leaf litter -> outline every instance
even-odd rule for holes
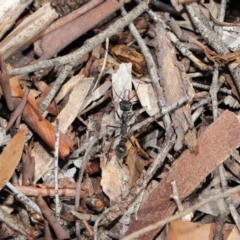
[[[1,203],[0,208],[1,227],[0,232],[1,239],[175,239],[240,239],[239,194],[239,158],[240,127],[239,118],[239,43],[235,1],[217,3],[213,1],[146,1],[100,0],[68,2],[70,1],[35,1],[11,1],[14,7],[18,6],[15,17],[7,4],[0,7],[0,20],[7,25],[0,32],[1,67],[0,80],[1,91],[0,132],[1,141],[0,170]],[[6,8],[6,15],[1,13]]]

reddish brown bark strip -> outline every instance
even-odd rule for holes
[[[55,133],[54,126],[40,115],[41,114],[37,113],[35,108],[28,102],[25,107],[23,112],[22,117],[26,124],[48,145],[52,150],[54,149],[55,137]],[[74,143],[71,139],[68,143],[64,138],[68,138],[63,134],[62,133],[60,137],[59,150],[59,155],[61,159],[63,159],[67,156],[68,156],[71,150],[73,149]],[[16,107],[19,103],[20,99],[16,98],[13,100]]]
[[[115,1],[117,0],[107,0],[90,11],[84,14],[70,22],[59,28],[47,34],[41,38],[41,49],[43,52],[39,60],[43,60],[51,58],[53,56],[79,37],[84,34],[95,26],[100,22],[105,19],[120,8],[124,4],[124,0]]]
[[[230,155],[230,153],[240,145],[240,122],[238,117],[233,113],[225,110],[215,122],[210,125],[200,137],[198,141],[199,145],[199,152],[197,155],[191,154],[189,150],[186,150],[178,159],[166,176],[152,192],[141,208],[138,214],[138,221],[133,221],[127,234],[131,233],[157,221],[165,218],[173,214],[176,208],[175,203],[170,198],[171,193],[172,195],[171,182],[176,180],[177,187],[179,192],[179,196],[181,200],[185,198],[194,191],[201,182],[221,163]],[[140,239],[151,239],[162,229],[158,229],[143,235]]]

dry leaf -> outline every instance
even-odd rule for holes
[[[13,173],[21,158],[23,149],[25,144],[27,129],[24,127],[12,138],[4,149],[0,156],[0,189],[1,189],[5,186],[5,181],[8,181],[11,177]]]
[[[118,197],[120,197],[123,191],[122,189],[123,187],[123,179],[125,174],[129,175],[127,169],[123,166],[125,165],[120,165],[120,163],[115,154],[114,154],[110,156],[110,159],[106,160],[106,158],[102,158],[100,159],[100,163],[102,171],[102,176],[101,185],[104,193],[108,196],[111,201],[112,202],[116,202]]]
[[[203,240],[201,239],[207,240],[211,240],[213,239],[215,227],[215,223],[207,224],[194,223],[190,222],[182,221],[174,221],[170,223],[169,231],[167,235],[166,240],[193,240],[191,239],[198,240]]]
[[[236,226],[232,229],[232,230],[229,236],[228,236],[227,240],[240,240],[240,234]]]

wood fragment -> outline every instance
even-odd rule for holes
[[[138,214],[138,221],[131,222],[128,234],[146,226],[159,220],[167,217],[173,213],[176,207],[174,202],[170,201],[170,197],[172,193],[171,186],[171,181],[176,181],[179,193],[179,196],[181,200],[185,198],[196,189],[196,188],[207,176],[211,172],[230,155],[232,151],[240,146],[240,125],[239,118],[233,112],[226,111],[221,114],[217,120],[208,127],[198,140],[199,146],[199,151],[197,155],[191,154],[189,150],[186,150],[178,159],[173,167],[149,196],[147,201],[141,208]],[[151,239],[161,229],[157,229],[141,237],[140,239]]]

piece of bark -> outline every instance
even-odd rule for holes
[[[165,96],[165,106],[169,106],[176,102],[181,98],[188,95],[190,102],[194,94],[194,90],[190,86],[189,80],[182,64],[177,61],[175,49],[172,45],[168,35],[166,31],[160,22],[156,22],[156,35],[155,42],[157,53],[158,66],[162,66],[158,70],[160,78],[160,83],[164,90]],[[174,147],[175,151],[177,151],[181,149],[183,145],[185,135],[189,130],[193,128],[193,122],[192,122],[190,106],[189,104],[185,104],[185,105],[175,110],[171,115],[173,122],[175,131],[177,135],[177,141]],[[195,141],[188,141],[188,145],[193,145]],[[190,146],[190,149],[196,149],[196,145],[194,146]]]
[[[12,0],[10,1],[3,1],[1,2],[0,15],[0,39],[14,24],[15,26],[16,21],[20,15],[24,12],[27,7],[31,4],[32,0]]]
[[[40,39],[41,43],[40,47],[43,52],[39,60],[43,60],[51,58],[53,56],[63,49],[72,42],[91,29],[119,9],[126,1],[122,0],[117,1],[115,0],[107,0],[90,11],[84,14],[68,23],[61,27],[47,34]]]
[[[58,15],[55,11],[50,5],[50,3],[49,3],[44,5],[44,6],[34,13],[22,21],[19,26],[12,31],[0,44],[0,50],[2,53],[4,57],[4,59],[6,59],[18,50],[28,46],[32,39],[45,30],[49,24],[53,22],[58,16]]]
[[[176,181],[180,199],[182,200],[192,193],[205,178],[220,164],[226,159],[228,158],[233,150],[239,147],[240,143],[240,119],[233,112],[226,111],[220,115],[218,119],[207,128],[198,140],[199,147],[199,151],[197,155],[191,154],[189,150],[186,150],[178,159],[175,164],[149,196],[147,201],[142,206],[138,214],[138,221],[132,222],[127,233],[128,234],[140,229],[148,225],[165,218],[173,214],[176,208],[175,202],[171,200],[172,189],[171,186],[171,182]],[[160,228],[142,236],[137,239],[151,239],[162,229]]]

